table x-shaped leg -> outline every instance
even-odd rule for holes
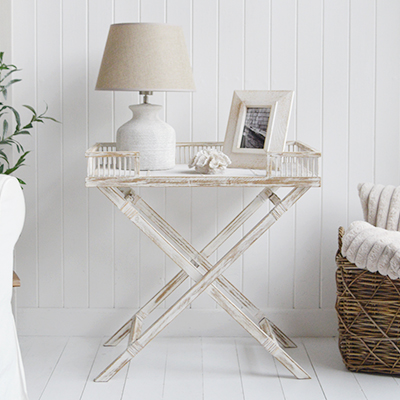
[[[127,349],[94,380],[99,381],[108,381],[177,316],[196,299],[199,295],[205,291],[267,350],[299,379],[309,378],[308,374],[281,348],[275,337],[274,332],[281,336],[281,342],[287,337],[263,316],[258,325],[239,309],[229,297],[230,296],[248,309],[252,310],[256,317],[260,316],[259,310],[246,299],[222,274],[239,257],[285,212],[307,191],[310,187],[295,188],[281,200],[271,189],[266,188],[257,198],[261,199],[267,195],[274,205],[268,214],[213,266],[207,260],[205,255],[211,254],[214,247],[218,248],[229,236],[231,231],[241,220],[245,221],[253,206],[257,209],[254,201],[227,226],[222,233],[215,238],[202,252],[198,252],[138,196],[134,192],[125,196],[119,189],[112,187],[99,188],[108,198],[184,271],[176,276],[159,293],[162,299],[166,297],[189,276],[193,279],[196,283],[142,334],[141,329],[143,318],[157,306],[156,296],[149,302],[110,339],[118,340],[130,331],[130,336]]]
[[[131,332],[131,338],[136,338],[139,333],[143,320],[163,301],[178,287],[189,277],[183,270],[173,278],[107,341],[103,346],[115,346]],[[264,188],[246,208],[242,211],[213,239],[208,243],[200,253],[200,257],[204,262],[204,257],[208,258],[268,200],[276,205],[280,200],[275,194],[271,188]],[[218,280],[220,285],[245,309],[255,318],[261,328],[271,336],[275,336],[279,343],[286,348],[297,346],[247,298],[225,278],[222,275]],[[154,210],[133,192],[131,198],[135,205],[142,215],[152,220],[173,238],[177,238],[180,243],[185,243],[191,257],[196,258],[198,255],[196,250],[177,232],[172,227],[168,226],[162,218],[156,214]],[[204,266],[208,270],[210,267]]]

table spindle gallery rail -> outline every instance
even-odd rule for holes
[[[222,151],[223,147],[223,142],[181,142],[176,144],[176,164],[188,164],[193,157],[198,151],[206,149],[213,149],[217,150]]]
[[[273,178],[281,177],[284,178],[298,178],[296,177],[305,178],[315,178],[319,177],[319,162],[321,154],[312,148],[300,142],[288,142],[286,151],[281,153],[267,153],[267,161],[266,176]]]
[[[285,180],[309,178],[319,178],[319,162],[321,154],[311,147],[298,141],[287,142],[285,151],[280,153],[266,153],[266,164],[265,177],[276,180]],[[116,147],[115,143],[99,143],[87,150],[86,155],[88,160],[87,169],[87,174],[88,178],[98,179],[111,178],[124,178],[134,179],[144,175],[140,173],[140,156],[139,152],[131,151],[116,151]],[[192,157],[199,151],[205,149],[215,149],[221,151],[223,150],[223,142],[183,142],[176,145],[176,164],[183,165],[189,164]]]
[[[131,177],[138,176],[140,171],[140,153],[135,151],[116,151],[116,143],[98,143],[86,151],[86,156],[88,160],[87,165],[87,175],[90,177]]]

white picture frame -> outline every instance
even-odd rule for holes
[[[285,91],[242,90],[238,91],[234,91],[224,144],[223,151],[233,161],[229,168],[243,168],[264,169],[266,166],[266,158],[267,152],[282,152],[284,151],[294,94],[294,91]]]

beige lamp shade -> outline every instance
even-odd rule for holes
[[[125,23],[111,25],[102,61],[96,86],[96,90],[156,91],[194,91],[195,87],[182,27],[177,26],[151,23]]]

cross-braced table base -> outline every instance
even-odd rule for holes
[[[199,252],[161,217],[141,198],[132,189],[126,193],[121,189],[114,187],[98,187],[132,222],[170,257],[182,270],[173,278],[106,342],[104,346],[115,346],[129,334],[127,349],[94,380],[100,382],[107,382],[201,294],[205,292],[233,318],[273,356],[279,361],[298,379],[306,379],[311,377],[283,350],[283,347],[296,347],[294,343],[233,285],[222,274],[311,187],[294,187],[282,200],[277,196],[273,187],[265,187],[245,209],[236,216],[204,249]],[[213,266],[208,259],[218,248],[260,208],[269,199],[274,207],[235,245]],[[146,330],[142,333],[142,326],[144,319],[189,277],[196,283],[188,290]]]

